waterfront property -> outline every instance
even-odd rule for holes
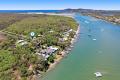
[[[76,31],[78,25],[74,19],[70,17],[60,16],[51,15],[39,14],[15,14],[9,13],[11,14],[0,14],[1,17],[2,15],[2,18],[0,18],[0,26],[2,26],[2,28],[0,28],[0,50],[1,53],[5,53],[6,51],[6,54],[0,54],[1,58],[0,61],[3,61],[3,63],[9,63],[3,65],[1,62],[0,67],[0,80],[12,80],[10,79],[17,80],[21,80],[26,79],[30,80],[47,71],[52,63],[54,63],[57,58],[58,60],[58,55],[61,57],[63,56],[58,54],[60,54],[60,52],[64,51],[67,47],[69,47],[71,43],[71,39],[74,38],[75,33],[74,30]],[[67,32],[67,39],[64,41],[59,41],[60,38],[64,39],[63,33],[64,33]],[[1,34],[2,33],[6,34],[5,35]],[[10,56],[10,61],[8,60]],[[11,60],[14,59],[13,61]]]
[[[42,55],[45,59],[46,61],[48,58],[49,57],[52,55],[55,55],[55,52],[59,49],[57,47],[49,46],[51,47],[47,47],[47,49],[45,49],[39,50],[41,51],[35,54]]]
[[[119,25],[115,25],[105,21],[101,20],[95,18],[96,20],[97,21],[93,21],[94,18],[89,16],[76,15],[75,18],[79,23],[80,25],[80,33],[83,33],[78,36],[78,40],[74,47],[71,51],[69,55],[61,61],[55,69],[45,74],[42,78],[42,80],[96,80],[94,73],[95,72],[99,71],[102,75],[103,77],[99,78],[102,80],[120,80],[120,42],[120,27]],[[87,24],[85,22],[86,20],[90,22],[91,23]],[[94,41],[93,40],[94,38],[98,40]],[[89,33],[91,36],[90,38],[88,35]],[[105,31],[101,31],[102,28]],[[90,29],[91,31],[88,30]]]

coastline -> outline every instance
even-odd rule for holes
[[[68,50],[64,50],[59,53],[62,55],[58,55],[55,57],[57,57],[54,62],[55,63],[51,63],[48,70],[45,72],[46,73],[54,69],[57,65],[58,64],[60,63],[62,59],[66,57],[74,46],[73,46],[76,41],[77,41],[80,31],[80,24],[77,29],[76,34],[75,33],[73,40],[72,38],[71,43],[67,49]],[[44,72],[42,76],[41,74],[39,77],[39,79],[43,77],[44,74]],[[77,20],[76,22],[78,23]]]
[[[68,46],[70,47],[66,47],[68,48],[64,50],[59,52],[60,55],[55,56],[56,58],[54,61],[54,63],[50,63],[48,70],[45,72],[41,72],[41,74],[34,75],[34,79],[37,80],[41,79],[45,73],[46,73],[54,69],[57,65],[58,64],[60,63],[62,59],[66,57],[74,46],[74,43],[77,41],[79,33],[80,33],[80,23],[77,28],[77,31],[75,31],[75,34],[71,41],[70,45]],[[70,17],[74,19],[74,16],[75,14],[59,13],[27,13],[27,14],[41,14],[50,15],[62,16],[66,17]],[[21,14],[26,14],[25,12]],[[77,20],[76,23],[78,23]]]
[[[98,19],[102,20],[106,22],[109,22],[116,25],[120,25],[120,23],[118,22],[112,21],[108,19],[105,19],[105,18],[101,16],[97,17],[99,16],[88,15],[86,16],[91,16]]]
[[[75,35],[74,34],[74,38],[71,40],[71,43],[68,49],[66,50],[64,50],[60,52],[61,54],[59,58],[55,59],[55,62],[51,64],[50,65],[48,70],[47,71],[47,72],[53,69],[53,67],[54,69],[56,65],[65,57],[66,57],[66,55],[72,50],[70,50],[73,46],[73,45],[76,41],[80,32],[80,27],[79,25]]]

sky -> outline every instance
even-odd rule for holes
[[[120,0],[0,0],[0,10],[59,10],[69,8],[75,9],[79,8],[90,9],[105,10],[120,10]]]

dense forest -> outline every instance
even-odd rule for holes
[[[49,67],[49,64],[54,62],[55,57],[56,56],[52,55],[45,60],[44,57],[37,54],[35,53],[40,52],[43,50],[45,50],[50,46],[54,46],[60,49],[55,53],[58,53],[68,47],[70,44],[71,39],[74,37],[78,25],[74,19],[69,17],[57,16],[34,14],[0,14],[0,80],[34,80],[34,76],[41,73],[46,72]],[[27,45],[21,44],[23,45],[18,44],[18,40],[19,42],[20,40],[24,41],[26,44]],[[35,35],[33,36],[30,35],[31,32],[34,32]],[[63,41],[64,37],[66,38],[66,33],[68,39]],[[69,37],[68,35],[69,32]],[[62,38],[62,42],[61,40]]]

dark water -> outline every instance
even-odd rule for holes
[[[48,13],[55,13],[62,12],[62,10],[0,10],[0,13],[37,13],[41,12]]]
[[[95,19],[91,17],[78,15],[75,15],[75,19],[80,23],[80,35],[78,40],[75,45],[75,46],[67,57],[68,58],[65,58],[57,65],[55,69],[47,73],[43,76],[42,80],[120,80],[120,26],[112,24],[111,23],[100,20]],[[98,71],[101,72],[103,76],[103,77],[97,79],[94,74],[94,73]]]

